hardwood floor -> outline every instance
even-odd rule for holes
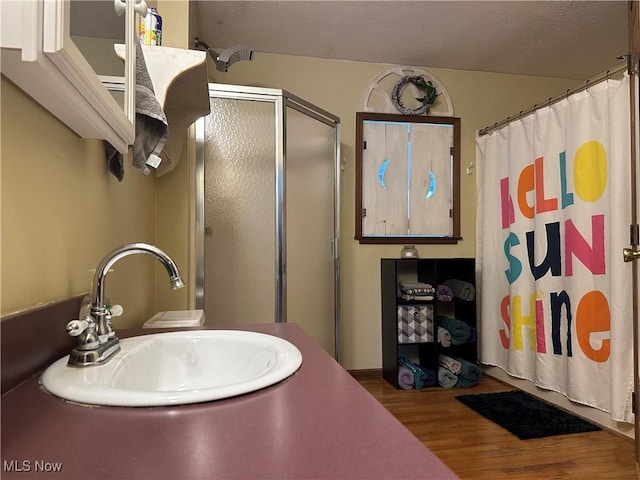
[[[512,387],[489,377],[484,377],[478,386],[467,389],[452,389],[434,388],[406,391],[396,389],[383,380],[379,373],[363,372],[353,372],[354,377],[403,424],[462,479],[487,480],[514,479],[520,480],[557,479],[569,480],[628,479],[637,479],[632,440],[606,430],[595,432],[548,437],[523,441],[492,422],[479,415],[455,399],[455,395],[473,393],[485,393],[512,390]]]

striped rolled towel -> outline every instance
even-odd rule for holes
[[[399,288],[402,294],[405,294],[417,296],[428,296],[432,298],[436,294],[435,290],[432,285],[427,283],[421,282],[399,282]]]
[[[456,375],[459,374],[462,368],[462,363],[456,359],[442,354],[440,354],[438,358],[439,362],[439,365],[447,369]]]

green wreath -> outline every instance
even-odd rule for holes
[[[426,79],[422,76],[404,76],[397,82],[392,91],[391,97],[394,105],[399,112],[406,115],[417,115],[429,113],[431,106],[436,100],[436,98],[439,94],[431,81]],[[408,83],[412,84],[424,92],[424,97],[415,97],[421,104],[419,107],[412,109],[403,105],[400,99],[405,88]]]

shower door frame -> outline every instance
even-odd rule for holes
[[[334,209],[333,213],[334,227],[331,251],[333,259],[334,281],[334,346],[335,358],[339,363],[341,359],[340,308],[340,214],[340,118],[284,90],[224,84],[208,83],[209,98],[217,98],[274,103],[275,167],[275,222],[276,226],[275,257],[275,289],[276,293],[274,317],[277,324],[287,322],[286,302],[287,294],[286,267],[286,162],[287,106],[332,128],[334,133]],[[195,217],[191,230],[195,279],[194,300],[195,308],[204,308],[204,265],[205,237],[204,210],[205,116],[195,122],[195,153],[194,164],[190,174],[194,196],[193,212]]]
[[[628,12],[628,41],[629,51],[627,55],[627,72],[630,77],[630,125],[631,191],[630,248],[637,251],[640,241],[638,221],[639,198],[638,191],[638,174],[640,167],[639,145],[640,139],[639,119],[640,115],[640,85],[638,77],[640,73],[640,3],[636,0],[630,0]],[[640,416],[638,412],[638,394],[640,387],[640,346],[639,342],[640,330],[640,301],[638,271],[637,261],[632,261],[632,298],[633,330],[633,342],[634,382],[632,398],[632,410],[634,414],[634,454],[637,471],[640,471]]]

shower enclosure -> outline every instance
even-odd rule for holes
[[[339,360],[339,118],[283,90],[216,84],[209,84],[211,113],[196,123],[196,206],[196,264],[196,307],[205,309],[207,324],[234,324],[281,322],[297,323],[320,343],[330,354]]]

